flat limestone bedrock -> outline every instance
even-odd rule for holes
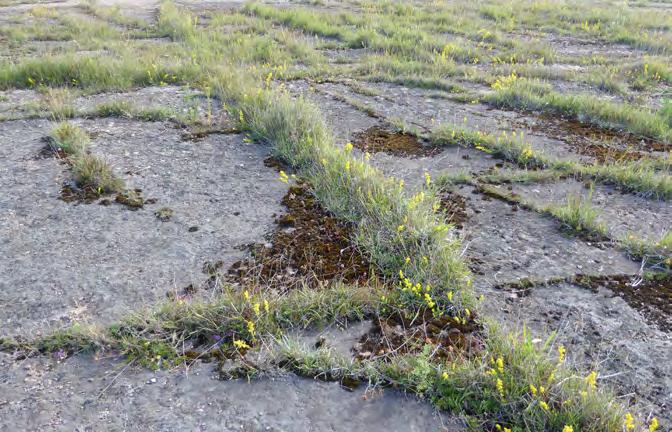
[[[130,188],[141,187],[144,198],[156,198],[158,202],[133,212],[115,202],[110,205],[67,203],[59,199],[61,184],[72,175],[66,166],[54,159],[35,159],[44,143],[41,139],[49,133],[52,125],[47,120],[5,122],[0,133],[0,186],[0,210],[4,216],[0,221],[0,264],[0,335],[42,331],[77,320],[109,323],[127,311],[154,304],[170,291],[180,290],[189,284],[204,281],[207,276],[201,271],[204,263],[222,260],[227,266],[245,255],[241,245],[262,241],[265,233],[273,226],[274,216],[282,212],[280,201],[288,187],[278,179],[276,170],[263,165],[269,149],[262,145],[247,143],[238,135],[214,135],[197,142],[181,140],[177,129],[169,123],[104,120],[79,122],[94,135],[91,152],[106,158]],[[163,207],[171,208],[174,213],[170,221],[162,223],[153,213]]]
[[[153,372],[133,365],[125,369],[125,364],[117,359],[70,358],[59,364],[53,359],[41,357],[16,363],[4,354],[0,354],[0,431],[25,430],[79,430],[178,431],[187,430],[220,431],[338,431],[365,430],[375,432],[432,432],[440,430],[458,431],[464,429],[459,421],[446,415],[438,415],[429,404],[391,390],[366,394],[362,387],[350,393],[337,384],[299,378],[292,375],[271,379],[221,381],[212,376],[213,364],[197,364],[187,370],[180,368],[171,372]]]

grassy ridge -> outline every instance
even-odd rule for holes
[[[516,79],[515,74],[493,85],[496,90],[494,94],[485,97],[486,101],[497,107],[501,107],[546,113],[561,116],[603,128],[630,132],[636,135],[655,139],[667,143],[672,142],[672,127],[662,115],[646,110],[603,100],[590,95],[561,94],[524,79]]]
[[[415,207],[413,198],[406,198],[401,192],[397,182],[384,178],[364,162],[353,157],[347,150],[336,149],[316,107],[301,99],[296,100],[284,92],[270,89],[248,89],[240,96],[241,84],[224,80],[219,89],[220,95],[238,111],[241,122],[254,137],[272,145],[275,153],[296,167],[300,174],[315,182],[315,193],[328,209],[347,220],[361,220],[361,227],[355,241],[372,256],[372,261],[391,274],[405,256],[418,263],[408,273],[412,277],[435,283],[431,296],[439,301],[444,291],[459,288],[459,293],[469,293],[468,283],[461,287],[454,286],[463,276],[464,263],[459,254],[459,244],[444,233],[439,238],[432,235],[443,223],[429,203],[422,200]],[[458,359],[447,364],[431,356],[428,351],[395,360],[396,369],[387,370],[384,365],[362,365],[380,373],[385,371],[408,388],[431,398],[439,407],[472,415],[483,426],[494,427],[496,423],[519,430],[564,430],[567,425],[582,430],[620,431],[622,408],[608,394],[595,388],[594,373],[586,379],[578,377],[563,364],[564,352],[558,362],[549,358],[544,347],[535,346],[527,334],[504,334],[493,323],[484,339],[485,348],[483,356],[473,359]],[[423,298],[414,298],[401,285],[395,290],[401,309],[430,307]],[[445,302],[439,313],[454,313],[457,309]],[[398,229],[402,224],[411,226],[410,236]],[[427,253],[428,260],[419,259],[417,253]],[[446,285],[435,281],[450,281]]]

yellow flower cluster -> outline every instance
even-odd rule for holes
[[[422,284],[418,282],[414,284],[409,278],[405,276],[403,270],[399,270],[400,283],[402,292],[411,293],[419,299],[423,299],[428,308],[434,311],[436,304],[430,293],[431,289],[430,285],[428,284],[423,288]],[[407,260],[410,262],[410,259]]]
[[[247,343],[241,340],[234,340],[233,343],[236,348],[241,349],[249,349],[250,347]]]
[[[508,76],[504,76],[497,78],[495,82],[490,86],[495,90],[500,90],[508,88],[512,86],[516,82],[518,78],[515,72],[513,72]]]
[[[496,388],[501,397],[504,398],[504,386],[503,381],[499,378],[497,378],[496,383]]]
[[[563,363],[565,359],[566,349],[563,345],[560,345],[558,348],[558,363]]]
[[[407,206],[410,210],[414,209],[418,205],[424,201],[425,197],[425,196],[424,192],[420,191],[412,197],[411,198],[408,203]]]
[[[597,372],[593,371],[589,373],[589,374],[585,379],[587,384],[590,389],[594,389],[596,388],[597,376]]]
[[[631,413],[626,413],[624,419],[624,424],[623,424],[626,431],[631,431],[635,429],[634,417],[633,417]]]

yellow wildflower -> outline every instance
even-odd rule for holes
[[[631,413],[626,413],[624,419],[624,426],[627,432],[635,429],[634,418]]]
[[[350,153],[352,151],[353,147],[352,143],[349,142],[345,144],[344,149],[346,153]]]
[[[498,392],[503,399],[504,396],[504,386],[503,381],[499,378],[497,378],[496,384],[496,388]]]
[[[241,340],[234,340],[233,343],[236,348],[241,349],[249,349],[250,347],[247,343]]]
[[[536,397],[538,391],[535,385],[534,384],[530,384],[529,389],[530,387],[530,391],[534,397],[535,395]]]
[[[448,380],[449,377],[447,372],[443,372],[442,377],[443,380]]]
[[[250,295],[248,291],[246,289],[243,294],[246,301],[249,301],[250,297]]]
[[[597,376],[597,372],[593,371],[585,378],[585,379],[589,387],[589,388],[594,389],[596,386]]]
[[[400,232],[404,231],[405,227],[403,224],[397,227],[397,232],[402,233]]]
[[[253,336],[254,336],[255,332],[255,326],[254,322],[250,321],[247,321],[247,328],[249,333]]]
[[[260,303],[255,303],[253,306],[254,313],[257,315],[261,314],[260,313],[260,307],[261,307]]]
[[[562,432],[574,432],[574,431],[573,427],[569,425],[565,425],[562,430]]]
[[[427,172],[424,173],[425,180],[425,184],[428,188],[430,186],[431,182],[431,178],[429,173]]]
[[[658,429],[659,425],[658,421],[656,417],[654,417],[651,421],[649,425],[648,430],[650,432],[654,432]]]
[[[558,363],[560,363],[564,362],[566,350],[564,346],[562,345],[561,344],[558,348]]]
[[[279,173],[279,180],[285,183],[287,183],[289,182],[289,178],[285,172],[281,170]]]
[[[269,302],[266,300],[264,300],[264,309],[266,313],[268,313],[270,308],[269,306]]]
[[[497,368],[501,374],[502,373],[504,372],[504,362],[502,357],[498,357],[496,361],[497,367]]]
[[[549,408],[548,404],[544,401],[540,401],[539,404],[539,405],[543,410],[548,411],[549,409]]]
[[[366,152],[364,156],[365,160],[368,161],[370,160],[370,153],[368,152]]]

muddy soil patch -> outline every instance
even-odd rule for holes
[[[536,133],[542,133],[548,136],[566,143],[578,154],[589,156],[600,162],[637,160],[653,152],[663,152],[671,150],[672,146],[652,139],[638,137],[626,132],[610,130],[589,125],[578,121],[563,119],[547,116],[540,116],[540,122],[529,125],[530,129]]]
[[[307,183],[291,186],[281,203],[287,208],[287,212],[276,220],[277,227],[270,235],[266,244],[255,244],[250,247],[252,257],[234,263],[228,271],[230,279],[237,282],[256,281],[277,289],[285,290],[303,282],[316,287],[323,282],[336,279],[348,283],[366,283],[370,276],[371,265],[352,242],[354,227],[336,218],[323,209],[311,192]]]
[[[352,142],[353,146],[364,152],[373,153],[384,152],[388,154],[405,157],[433,156],[441,152],[440,148],[423,145],[417,137],[408,133],[391,131],[378,126],[374,126],[366,130],[355,134],[354,138]]]
[[[462,228],[465,222],[468,220],[469,216],[467,210],[467,202],[468,198],[456,192],[447,190],[441,192],[440,197],[440,208],[445,214],[448,222],[454,225],[458,228]]]
[[[423,316],[409,319],[398,314],[394,314],[388,317],[375,320],[371,330],[361,338],[359,342],[352,348],[358,360],[368,360],[384,358],[388,356],[421,351],[427,343],[437,346],[436,354],[443,358],[452,358],[463,355],[472,356],[482,351],[482,328],[476,321],[473,315],[466,321],[460,322],[448,316],[433,317],[429,310]]]
[[[587,276],[579,276],[573,279],[577,285],[596,290],[601,287],[609,289],[621,297],[633,308],[638,311],[651,323],[666,332],[672,333],[672,275],[666,274],[660,274],[647,277],[628,275],[612,275],[595,277]]]

